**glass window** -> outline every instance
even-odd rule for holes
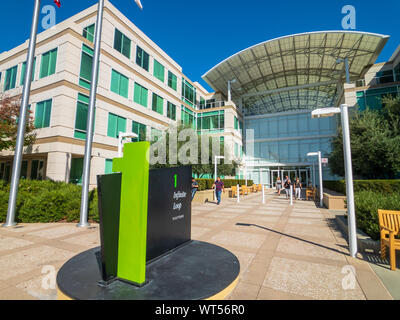
[[[145,107],[147,107],[148,101],[148,89],[147,89],[139,84],[137,83],[135,83],[134,92],[134,102],[135,102]]]
[[[161,97],[154,93],[153,92],[152,103],[152,110],[157,112],[158,113],[162,115],[164,114],[163,105],[163,101],[165,101]]]
[[[115,29],[114,45],[114,49],[115,49],[121,53],[129,59],[130,59],[131,49],[131,40],[122,33],[117,29]]]
[[[44,161],[40,160],[32,160],[31,167],[31,174],[30,176],[31,180],[43,180],[44,174]]]
[[[111,91],[118,94],[123,97],[128,98],[129,79],[125,76],[118,72],[114,70],[112,70],[111,85]]]
[[[154,128],[151,128],[151,141],[154,142],[155,142],[162,138],[162,131]]]
[[[395,80],[396,81],[400,81],[400,63],[394,68]]]
[[[196,88],[195,88],[187,81],[183,78],[182,81],[182,100],[187,103],[191,106],[194,106],[196,99]]]
[[[176,105],[173,104],[169,102],[167,102],[167,117],[173,120],[176,120]]]
[[[79,84],[84,87],[88,89],[90,89],[91,79],[92,68],[93,56],[93,50],[85,45],[83,45],[81,60],[80,77]]]
[[[56,69],[57,55],[58,50],[57,48],[43,54],[42,56],[40,74],[40,78],[43,78],[51,75],[55,73]]]
[[[4,91],[11,90],[9,89],[14,89],[16,86],[16,80],[17,76],[18,66],[15,66],[7,70],[6,71],[4,87]]]
[[[154,76],[161,81],[164,82],[165,74],[165,69],[163,65],[161,64],[156,60],[154,60]]]
[[[88,40],[93,43],[94,41],[95,28],[95,24],[91,24],[93,25],[88,26],[83,29],[83,37],[87,39]]]
[[[23,179],[27,179],[27,175],[28,161],[24,160],[23,162],[22,160],[21,169],[20,178]]]
[[[89,97],[81,94],[78,94],[78,98],[77,105],[75,123],[75,132],[74,134],[75,138],[84,139],[86,139],[87,123],[88,108],[89,102]]]
[[[177,88],[177,77],[170,71],[168,71],[168,86],[175,90],[176,92]]]
[[[223,111],[218,111],[202,113],[199,113],[197,117],[197,128],[199,131],[220,132],[224,130],[224,111],[222,110]]]
[[[389,83],[394,81],[393,74],[393,70],[384,70],[386,71],[381,71],[376,73],[376,76],[377,84]]]
[[[108,129],[107,134],[109,137],[118,138],[120,132],[126,133],[126,119],[117,115],[110,113],[109,114],[108,125]]]
[[[138,136],[138,138],[132,138],[132,142],[135,142],[146,141],[146,131],[147,133],[146,125],[133,121],[132,122],[132,132],[137,134]]]
[[[193,127],[191,128],[195,129],[196,125],[194,114],[191,110],[182,105],[181,108],[181,121],[183,125]]]
[[[35,120],[34,124],[36,129],[48,127],[50,126],[51,109],[52,105],[52,99],[37,103],[36,108],[35,116]]]
[[[112,159],[106,159],[105,162],[105,174],[109,174],[113,173],[112,169],[113,161]]]
[[[72,158],[71,161],[70,175],[69,182],[73,184],[77,184],[80,185],[82,184],[83,166],[83,158]]]
[[[21,72],[20,85],[24,85],[26,69],[26,63],[25,61],[22,65]],[[32,72],[32,77],[31,81],[35,80],[34,79],[36,63],[36,57],[34,60]]]
[[[143,49],[138,46],[137,45],[137,49],[136,62],[137,64],[147,71],[149,71],[149,54],[143,50]]]

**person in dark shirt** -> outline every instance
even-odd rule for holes
[[[290,194],[290,187],[292,183],[288,176],[286,176],[284,182],[284,186],[286,194],[286,199],[288,199]]]
[[[197,191],[199,186],[197,182],[193,177],[192,180],[192,185],[191,187],[192,201]]]
[[[297,177],[294,184],[295,193],[295,197],[296,199],[301,200],[301,193],[302,185],[298,177]]]
[[[220,205],[221,201],[221,193],[224,192],[225,194],[224,184],[221,180],[219,176],[213,185],[212,188],[216,188],[215,189],[217,200],[217,204]]]

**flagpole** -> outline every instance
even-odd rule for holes
[[[89,198],[90,170],[93,138],[94,132],[94,123],[98,78],[98,74],[101,42],[102,26],[104,4],[104,0],[99,0],[96,26],[94,50],[92,70],[92,78],[90,90],[87,124],[86,137],[87,135],[85,146],[84,161],[82,183],[81,208],[80,209],[80,221],[77,227],[88,227],[89,225],[88,220]]]
[[[16,203],[18,191],[20,176],[23,153],[24,140],[28,107],[29,102],[34,59],[39,16],[40,14],[40,4],[41,0],[35,0],[32,25],[28,50],[26,65],[26,69],[23,90],[19,118],[17,136],[13,165],[10,189],[9,202],[6,222],[2,227],[11,227],[16,225],[15,219],[16,209]]]

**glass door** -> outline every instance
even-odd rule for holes
[[[300,169],[299,172],[299,179],[302,184],[303,188],[304,188],[308,187],[311,183],[310,176],[310,170],[308,169]]]
[[[276,184],[277,177],[279,176],[279,170],[272,170],[271,173],[271,188],[275,188]],[[282,181],[282,176],[281,179]]]

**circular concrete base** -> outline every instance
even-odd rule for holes
[[[95,248],[82,253],[74,257],[64,264],[57,275],[58,295],[59,299],[98,300],[189,300],[212,299],[224,299],[236,286],[240,270],[240,265],[237,257],[227,250],[218,246],[204,242],[192,241],[186,245],[148,264],[146,270],[147,285],[141,287],[137,287],[124,281],[116,280],[106,287],[99,286],[98,282],[102,280],[101,275],[100,248]]]

